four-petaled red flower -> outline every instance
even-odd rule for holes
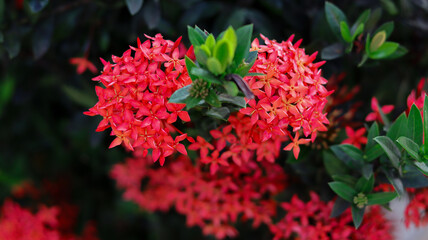
[[[371,100],[371,107],[373,111],[374,112],[370,113],[367,115],[365,120],[368,121],[377,121],[381,123],[383,123],[383,119],[382,118],[379,110],[379,106],[380,106],[377,99],[374,96]],[[384,114],[387,114],[391,112],[394,108],[394,106],[392,105],[386,105],[380,108]]]
[[[296,132],[295,136],[292,140],[292,143],[290,143],[283,149],[289,151],[292,149],[293,149],[293,153],[296,159],[297,159],[299,155],[300,149],[299,145],[301,144],[305,144],[310,142],[312,140],[308,139],[299,139],[299,132]]]
[[[364,136],[366,132],[366,129],[363,127],[359,129],[354,131],[353,129],[347,126],[345,129],[347,134],[348,138],[343,141],[342,144],[351,144],[358,148],[361,148],[361,144],[366,144],[367,142],[367,138]]]

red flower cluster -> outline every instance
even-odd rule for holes
[[[417,227],[428,224],[428,188],[423,188],[414,191],[413,199],[411,200],[405,210],[405,223],[406,227],[409,227],[412,223]]]
[[[60,223],[58,220],[58,214],[61,209],[57,207],[53,207],[49,208],[43,205],[39,207],[39,210],[35,215],[28,210],[20,207],[20,205],[10,200],[6,200],[3,205],[0,221],[0,239],[15,240],[25,240],[29,239],[34,240],[97,240],[96,233],[96,229],[90,224],[86,226],[82,237],[78,237],[68,234],[63,234],[60,229]]]
[[[261,34],[261,36],[266,45],[261,45],[257,38],[253,41],[251,50],[258,51],[258,57],[250,72],[261,73],[266,74],[262,76],[254,76],[245,78],[254,93],[256,97],[248,102],[249,107],[240,110],[240,112],[251,117],[251,126],[260,129],[251,135],[251,138],[256,139],[262,142],[272,138],[275,140],[279,137],[287,136],[293,140],[293,144],[286,147],[286,150],[295,149],[294,154],[297,159],[299,151],[298,144],[309,142],[305,140],[297,140],[298,136],[297,132],[301,130],[306,137],[311,136],[311,140],[314,141],[318,131],[327,131],[325,124],[329,123],[323,110],[327,102],[327,96],[331,94],[324,86],[328,81],[321,76],[321,71],[319,68],[324,62],[313,63],[317,53],[315,53],[310,56],[306,55],[304,49],[299,48],[301,39],[293,45],[292,42],[294,36],[292,36],[286,41],[279,43],[274,40],[270,40]],[[288,129],[289,127],[297,134],[294,139]]]
[[[356,240],[365,240],[392,239],[390,232],[390,226],[383,217],[380,208],[376,207],[371,208],[366,215],[362,225],[357,231],[352,224],[352,217],[349,209],[340,216],[335,218],[331,218],[330,214],[333,208],[333,200],[326,203],[320,200],[316,193],[312,192],[310,194],[311,200],[305,203],[296,196],[293,196],[290,202],[285,202],[281,204],[282,208],[286,211],[286,215],[282,220],[275,224],[270,225],[270,230],[274,235],[274,239],[289,239],[312,240],[341,240],[345,239]]]
[[[407,100],[407,105],[408,109],[407,110],[407,114],[410,110],[412,105],[415,104],[420,109],[422,109],[424,104],[424,102],[425,96],[428,94],[424,91],[424,87],[425,83],[428,79],[425,78],[421,78],[417,86],[416,93],[415,90],[412,90],[412,91],[408,97]]]
[[[177,151],[183,154],[187,154],[185,148],[181,143],[188,135],[183,135],[173,138],[171,134],[177,130],[171,124],[177,121],[177,117],[186,122],[191,120],[188,114],[184,109],[185,104],[168,103],[168,99],[175,90],[191,83],[179,47],[181,36],[175,43],[165,39],[158,33],[154,38],[145,36],[150,39],[142,43],[138,40],[137,48],[133,47],[123,53],[122,57],[112,56],[113,64],[102,60],[104,67],[101,75],[97,76],[93,80],[101,82],[105,88],[97,86],[96,91],[99,100],[97,104],[84,114],[92,116],[100,114],[103,118],[96,131],[102,131],[110,127],[112,128],[111,135],[115,135],[116,139],[111,143],[110,148],[122,144],[128,149],[132,150],[137,147],[143,147],[146,154],[149,149],[153,150],[153,159],[163,165],[166,157]]]
[[[188,157],[181,156],[173,162],[169,164],[168,168],[161,168],[153,169],[149,156],[143,157],[141,150],[135,150],[135,158],[127,159],[125,163],[115,165],[110,174],[117,182],[118,187],[125,190],[123,197],[138,204],[141,208],[153,211],[157,210],[166,211],[173,206],[179,214],[187,215],[187,226],[197,226],[201,227],[205,235],[213,235],[219,239],[236,236],[238,232],[232,224],[241,216],[241,220],[252,219],[254,228],[262,223],[271,225],[272,219],[276,212],[276,202],[271,198],[285,188],[286,180],[282,168],[278,165],[265,162],[258,163],[252,160],[241,166],[234,165],[219,169],[215,175],[203,170],[204,166],[194,166]],[[142,179],[146,179],[146,185],[141,186]],[[198,141],[203,144],[202,140]]]

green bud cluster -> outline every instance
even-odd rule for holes
[[[208,96],[209,90],[208,83],[202,79],[196,79],[192,84],[192,86],[189,91],[189,93],[191,97],[204,99]]]
[[[355,196],[354,196],[353,200],[354,204],[356,204],[357,207],[361,209],[365,207],[368,203],[368,201],[367,196],[363,193],[359,193]]]

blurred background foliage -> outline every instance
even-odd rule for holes
[[[94,220],[101,239],[161,239],[202,239],[201,231],[197,228],[185,229],[185,217],[172,213],[144,213],[132,204],[121,200],[121,195],[108,175],[112,164],[122,161],[128,154],[122,148],[106,149],[112,139],[107,134],[94,132],[100,119],[85,116],[81,113],[96,103],[96,96],[91,78],[97,75],[89,71],[77,75],[76,66],[70,64],[70,59],[78,57],[91,61],[99,70],[102,66],[99,57],[109,60],[112,54],[119,55],[131,45],[135,46],[137,37],[144,39],[144,34],[152,36],[159,32],[172,41],[183,35],[184,43],[189,46],[186,29],[187,25],[196,25],[216,35],[230,25],[236,27],[253,22],[255,37],[260,33],[279,41],[285,40],[292,34],[304,39],[302,45],[308,53],[321,50],[336,41],[326,21],[323,0],[243,0],[231,1],[185,0],[91,0],[64,1],[34,0],[0,0],[0,123],[0,196],[2,200],[10,195],[16,186],[26,181],[31,182],[39,189],[46,188],[49,182],[57,183],[67,197],[67,201],[78,206],[79,214],[76,232],[80,231],[87,220]],[[409,51],[405,56],[394,60],[370,61],[358,68],[357,54],[351,53],[337,59],[329,61],[323,67],[324,77],[346,73],[346,78],[339,84],[350,86],[360,85],[362,91],[355,97],[364,103],[356,117],[362,121],[370,110],[369,98],[376,95],[382,104],[392,104],[397,105],[395,115],[405,109],[405,99],[420,78],[428,75],[428,0],[347,0],[334,2],[352,22],[367,8],[376,13],[376,27],[388,21],[394,21],[395,29],[390,39],[406,47]],[[266,238],[262,230],[253,230],[245,224],[239,227],[241,239],[255,239]],[[60,200],[47,196],[40,201],[54,205]]]

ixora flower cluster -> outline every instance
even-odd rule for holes
[[[308,56],[300,46],[301,41],[292,44],[293,37],[280,43],[261,36],[265,44],[260,44],[258,38],[251,42],[241,38],[245,35],[251,37],[251,31],[244,27],[235,31],[229,29],[218,39],[197,28],[191,30],[194,34],[189,37],[194,46],[190,48],[186,55],[178,50],[180,39],[175,42],[164,40],[160,34],[126,51],[121,58],[113,56],[113,64],[103,60],[104,68],[102,74],[93,79],[102,83],[104,87],[97,87],[98,103],[85,114],[104,117],[96,131],[101,131],[111,127],[115,139],[110,147],[121,144],[133,151],[134,157],[115,165],[110,174],[124,192],[124,199],[135,202],[143,209],[151,211],[166,211],[172,208],[186,216],[188,226],[199,226],[205,235],[213,235],[219,239],[237,236],[238,232],[234,225],[237,221],[250,222],[255,229],[262,224],[267,225],[275,239],[368,239],[364,236],[381,236],[388,240],[390,227],[381,221],[380,209],[373,207],[367,211],[376,218],[367,219],[357,231],[352,225],[352,218],[349,210],[334,220],[328,217],[334,202],[322,202],[316,193],[310,193],[311,200],[305,203],[295,196],[290,203],[280,203],[276,198],[287,189],[288,179],[281,164],[274,162],[279,157],[281,149],[292,150],[294,157],[298,158],[300,145],[315,141],[318,132],[327,130],[325,125],[329,123],[323,110],[331,93],[323,86],[328,82],[321,75],[320,67],[324,62],[314,63],[316,53]],[[201,110],[208,117],[216,116],[224,121],[213,119],[214,127],[204,132],[198,132],[198,124],[190,121],[189,115],[201,120]],[[159,161],[162,166],[167,156],[171,158],[165,167],[153,167],[153,162]],[[182,100],[185,104],[168,102],[171,98]],[[187,150],[199,151],[195,154],[187,156]],[[242,44],[247,44],[246,53],[242,51]],[[192,128],[192,138],[185,134]],[[186,149],[184,139],[190,142]],[[283,209],[287,214],[281,219]],[[238,109],[240,101],[245,103]],[[177,123],[177,115],[182,121]],[[237,93],[238,88],[243,92]]]

